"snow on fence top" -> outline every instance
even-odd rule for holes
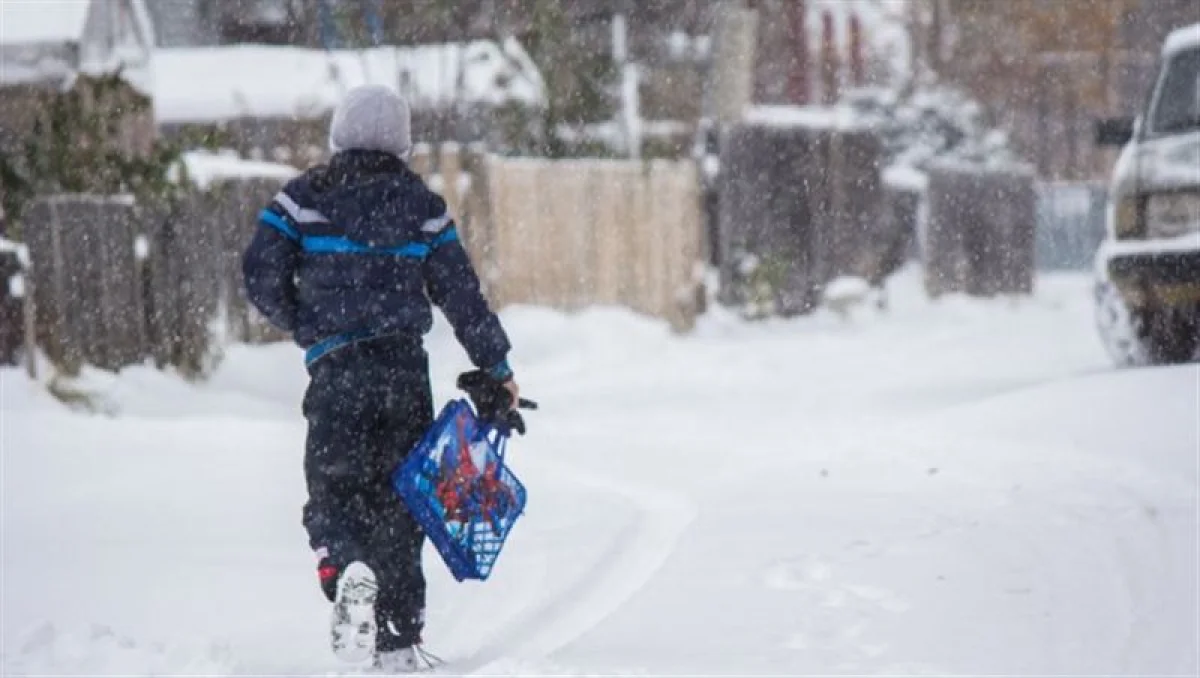
[[[400,89],[417,109],[444,106],[459,100],[457,80],[460,64],[464,69],[462,98],[471,103],[503,104],[509,101],[539,106],[544,100],[544,85],[537,67],[515,39],[499,42],[483,40],[462,44],[429,45],[410,48],[381,47],[358,50],[325,50],[290,47],[247,45],[223,47],[158,49],[155,54],[155,110],[159,122],[216,122],[245,117],[280,118],[321,116],[332,110],[346,89],[363,84],[383,84]]]
[[[1186,49],[1200,46],[1200,22],[1184,27],[1180,28],[1170,33],[1164,43],[1163,50],[1163,55],[1170,55]]]
[[[818,106],[759,105],[747,108],[743,118],[744,123],[756,126],[791,128],[798,127],[814,129],[829,129],[846,130],[866,128],[865,120],[859,117],[853,109],[843,106],[828,107]]]
[[[931,159],[925,163],[924,169],[958,173],[1001,174],[1023,177],[1035,177],[1037,173],[1035,166],[1028,162],[1014,158],[989,155],[984,157],[963,156],[952,153],[948,153]]]
[[[300,172],[297,168],[284,164],[243,159],[233,153],[226,152],[216,153],[201,151],[192,151],[182,154],[182,163],[189,179],[202,189],[206,189],[213,183],[228,179],[239,179],[254,178],[275,179],[283,182],[293,178]],[[172,172],[172,180],[179,176]]]

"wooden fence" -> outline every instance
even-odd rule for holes
[[[190,374],[205,374],[215,356],[213,340],[258,342],[288,339],[268,326],[248,304],[242,287],[241,257],[256,227],[257,215],[279,188],[279,180],[224,180],[172,204],[144,205],[122,198],[64,195],[38,200],[22,219],[32,260],[39,344],[55,364],[70,373],[85,364],[113,370],[152,358],[159,366],[173,365]],[[519,303],[571,311],[593,305],[619,305],[668,321],[676,329],[687,330],[699,311],[696,266],[703,258],[697,179],[688,163],[515,160],[450,152],[436,163],[421,155],[413,164],[447,199],[495,309]]]
[[[24,217],[26,243],[34,264],[30,273],[36,298],[36,331],[39,344],[52,360],[70,373],[87,364],[112,370],[141,360],[146,346],[143,299],[136,248],[140,227],[132,198],[64,194],[36,201]]]
[[[489,295],[497,306],[526,303],[569,311],[595,305],[623,306],[645,315],[667,320],[676,330],[689,330],[698,312],[697,266],[704,259],[698,180],[692,163],[667,162],[506,160],[492,157],[484,162],[479,177],[487,199],[476,203],[488,210],[467,220],[470,244],[485,278]]]
[[[208,191],[190,193],[176,205],[147,207],[145,223],[148,251],[145,279],[151,352],[157,363],[181,366],[190,372],[203,372],[211,356],[209,340],[215,329],[225,332],[224,341],[282,340],[287,337],[270,327],[249,305],[242,282],[241,258],[255,231],[257,214],[280,188],[277,180],[249,179],[215,182]]]
[[[699,180],[693,162],[518,159],[478,153],[461,153],[458,147],[448,146],[436,161],[426,154],[413,157],[413,165],[447,200],[493,307],[534,305],[569,311],[596,305],[620,306],[667,322],[678,331],[690,330],[702,304],[696,267],[706,258]]]

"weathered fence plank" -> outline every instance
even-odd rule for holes
[[[134,251],[137,234],[137,217],[132,201],[128,197],[64,195],[39,199],[30,206],[24,218],[24,230],[32,261],[39,343],[55,363],[68,373],[75,373],[85,364],[113,370],[138,362],[145,353],[145,336],[142,325],[141,286],[137,277]]]
[[[489,296],[497,308],[512,304],[535,304],[569,311],[598,304],[617,304],[670,322],[675,328],[686,329],[695,320],[693,259],[685,265],[674,263],[681,257],[700,257],[702,231],[697,178],[692,163],[510,159],[488,156],[486,172],[472,186],[487,193],[487,216],[472,222],[472,236],[490,244],[487,250],[468,244],[472,252],[486,252],[476,265],[489,273]]]

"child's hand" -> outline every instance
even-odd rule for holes
[[[525,424],[517,408],[536,409],[536,403],[519,397],[519,387],[513,379],[502,382],[491,376],[485,370],[475,370],[459,375],[458,386],[469,394],[480,419],[506,430],[514,430],[523,435],[525,431]]]

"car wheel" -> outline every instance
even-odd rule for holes
[[[1152,361],[1156,364],[1177,364],[1189,362],[1195,358],[1200,340],[1200,329],[1194,316],[1179,311],[1156,314],[1152,321],[1148,323],[1148,340]]]
[[[1108,282],[1102,282],[1097,285],[1095,303],[1096,320],[1101,340],[1114,363],[1120,367],[1133,367],[1151,364],[1152,358],[1147,342],[1144,338],[1146,324],[1141,314],[1131,311],[1125,303],[1116,287]]]

